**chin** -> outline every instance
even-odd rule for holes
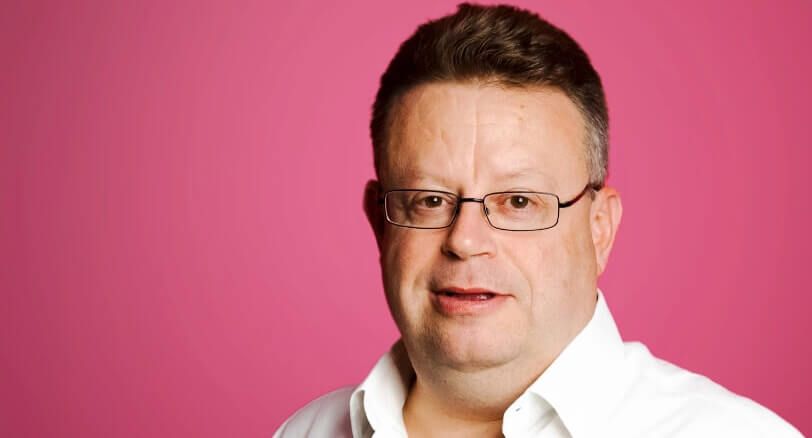
[[[510,337],[503,332],[499,332],[487,327],[458,327],[426,333],[419,340],[427,354],[435,362],[462,371],[496,367],[509,362],[518,357],[521,351],[520,343],[516,336]]]

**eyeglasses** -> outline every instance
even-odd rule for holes
[[[462,203],[467,202],[481,203],[488,223],[496,229],[511,231],[531,231],[542,230],[554,227],[558,222],[560,209],[572,206],[591,189],[597,191],[601,189],[600,185],[588,183],[579,194],[569,201],[562,203],[556,194],[542,192],[520,191],[510,191],[490,193],[481,198],[464,198],[450,192],[407,189],[398,189],[385,192],[379,203],[383,203],[387,222],[397,226],[421,229],[439,229],[449,227],[457,217]]]

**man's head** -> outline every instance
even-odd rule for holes
[[[377,175],[381,176],[381,161],[387,150],[388,134],[393,108],[397,106],[402,95],[419,85],[430,82],[448,82],[489,81],[509,87],[548,87],[564,91],[580,111],[585,123],[584,142],[591,183],[602,185],[607,175],[608,161],[608,116],[602,84],[587,55],[570,36],[531,12],[508,6],[484,7],[462,3],[456,13],[421,25],[413,35],[403,43],[383,74],[373,107],[373,114],[370,126]]]
[[[498,206],[474,202],[458,203],[456,218],[448,228],[418,229],[392,225],[380,200],[390,190],[417,189],[449,192],[464,198],[480,199],[488,193],[509,191],[554,193],[565,206],[587,186],[603,187],[607,160],[607,114],[600,80],[582,49],[566,34],[528,12],[509,7],[481,7],[462,4],[456,14],[424,24],[401,47],[382,78],[374,106],[371,127],[378,181],[368,183],[364,205],[379,246],[387,301],[418,375],[422,367],[443,368],[462,372],[512,365],[524,368],[551,361],[588,320],[594,308],[597,277],[604,269],[621,215],[619,196],[609,187],[590,192],[568,207],[560,209],[556,226],[536,231],[503,231],[488,224]],[[420,208],[437,208],[452,198],[411,199],[407,202],[420,203]],[[529,197],[505,197],[506,207],[524,212]]]

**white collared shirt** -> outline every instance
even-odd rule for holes
[[[602,293],[599,289],[597,304],[592,318],[543,373],[508,407],[503,416],[502,431],[506,438],[523,437],[567,438],[646,437],[746,437],[794,438],[802,436],[799,431],[768,409],[747,398],[735,394],[707,378],[654,357],[641,342],[623,342]],[[402,411],[414,373],[402,344],[399,340],[378,362],[364,381],[358,386],[339,389],[314,400],[291,416],[275,434],[274,438],[310,437],[403,438],[407,437]]]

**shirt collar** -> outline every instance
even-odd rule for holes
[[[599,436],[602,427],[613,407],[622,395],[622,364],[624,356],[624,345],[616,324],[602,293],[599,289],[596,306],[592,318],[534,383],[528,388],[527,392],[534,393],[545,400],[554,408],[573,438]]]
[[[353,392],[350,399],[351,424],[354,437],[370,436],[370,429],[379,432],[386,431],[385,436],[406,436],[406,431],[402,415],[402,410],[415,374],[402,341],[398,340],[391,348],[377,363],[369,375]]]
[[[525,392],[537,395],[551,405],[573,438],[585,438],[599,435],[610,411],[621,395],[623,350],[623,342],[602,292],[598,288],[596,307],[590,320],[542,374]],[[415,374],[401,340],[398,340],[378,362],[368,376],[352,393],[350,401],[351,422],[354,437],[367,436],[371,429],[377,432],[387,431],[386,435],[406,436],[405,426],[403,422],[402,409]]]

